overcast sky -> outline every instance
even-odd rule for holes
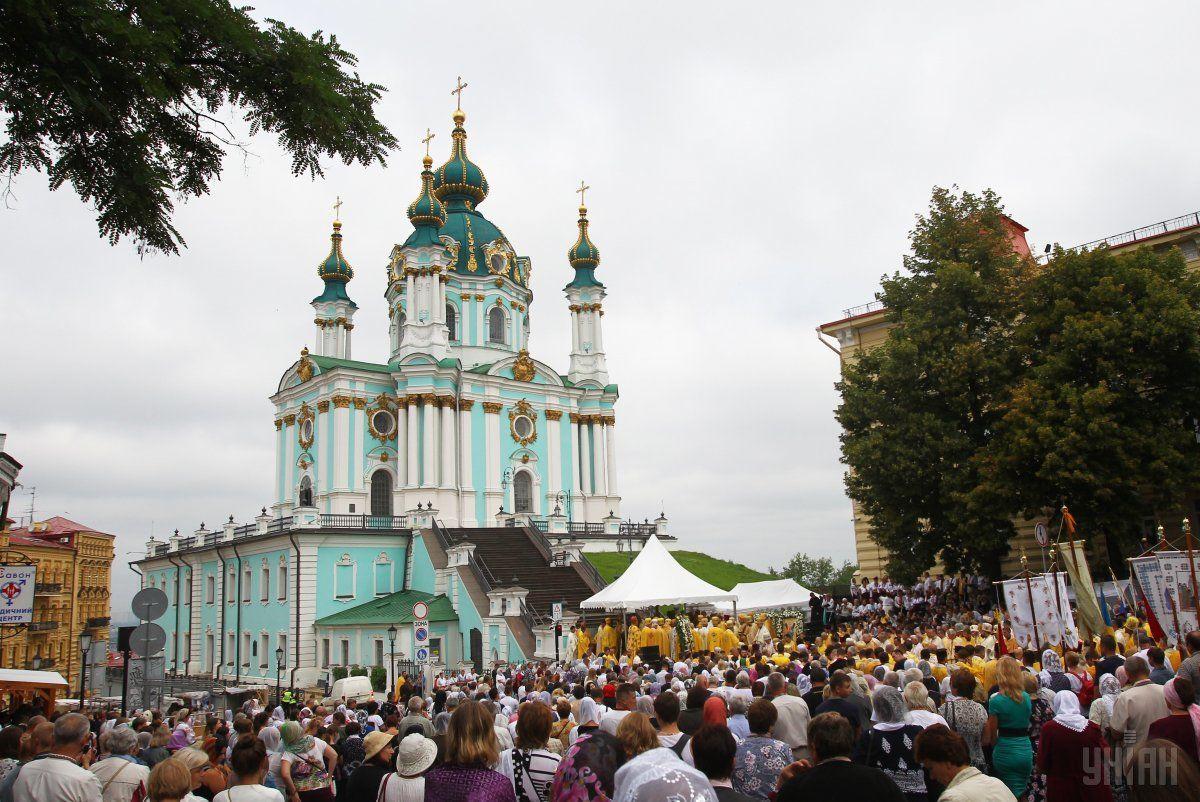
[[[665,510],[681,545],[765,569],[799,552],[852,558],[850,505],[844,494],[835,420],[837,357],[817,341],[813,328],[872,298],[881,274],[898,269],[912,222],[936,184],[997,190],[1036,248],[1049,241],[1075,244],[1198,209],[1200,107],[1191,89],[1200,7],[1191,3],[704,3],[320,3],[258,2],[258,17],[277,17],[304,31],[331,30],[359,59],[362,76],[389,88],[377,113],[403,144],[385,169],[329,165],[325,181],[296,178],[270,138],[254,139],[252,159],[233,154],[212,194],[181,207],[175,221],[190,245],[182,256],[139,259],[128,241],[112,247],[97,237],[93,215],[68,188],[51,194],[41,174],[19,176],[11,208],[0,210],[6,249],[0,272],[6,338],[0,423],[27,487],[37,486],[37,519],[58,513],[116,535],[120,563],[154,534],[249,519],[272,498],[274,429],[268,395],[311,335],[316,263],[326,254],[333,198],[342,197],[346,255],[356,269],[354,357],[382,361],[388,354],[383,268],[390,248],[411,231],[403,212],[418,190],[422,134],[430,126],[438,164],[448,152],[454,78],[463,75],[470,155],[487,173],[493,190],[481,209],[534,264],[531,354],[565,372],[568,366],[567,251],[575,236],[576,185],[586,178],[593,237],[604,257],[598,273],[609,289],[604,325],[610,375],[620,385],[618,458],[624,515],[641,519]],[[124,566],[114,568],[114,615],[125,611],[134,577]],[[26,514],[28,489],[15,494],[12,515]]]

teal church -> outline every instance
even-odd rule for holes
[[[351,350],[356,305],[351,297],[352,268],[340,221],[334,222],[328,254],[317,264],[322,290],[313,300],[314,341],[284,373],[274,393],[275,469],[272,504],[250,523],[229,522],[147,545],[146,557],[136,563],[144,586],[163,588],[171,606],[158,622],[167,630],[166,670],[236,684],[311,686],[328,681],[333,667],[391,665],[391,657],[413,659],[411,606],[423,600],[430,608],[432,662],[437,666],[487,665],[555,654],[551,609],[563,602],[567,625],[577,616],[577,604],[604,584],[581,554],[590,550],[636,549],[653,533],[669,541],[666,516],[640,524],[620,521],[615,408],[619,392],[608,376],[602,329],[606,288],[597,275],[601,255],[589,235],[587,209],[581,204],[564,287],[571,323],[571,350],[565,375],[530,355],[531,263],[480,210],[490,190],[484,171],[468,157],[464,112],[455,110],[449,159],[435,170],[427,153],[415,198],[406,211],[413,231],[391,250],[381,273],[390,322],[386,361],[356,361]]]

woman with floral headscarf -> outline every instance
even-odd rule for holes
[[[1062,658],[1053,649],[1047,649],[1042,652],[1041,663],[1042,669],[1038,676],[1040,687],[1049,690],[1047,702],[1052,704],[1054,694],[1062,690],[1079,691],[1079,681],[1065,672]]]
[[[280,729],[282,745],[280,768],[280,775],[289,802],[327,802],[333,799],[332,779],[338,760],[336,752],[326,743],[305,733],[298,722],[288,721]]]
[[[614,802],[649,802],[653,800],[687,800],[691,802],[717,802],[717,796],[707,777],[696,769],[679,760],[669,749],[655,748],[640,754],[627,762],[616,772]]]
[[[854,762],[880,769],[892,779],[904,794],[906,802],[924,802],[929,797],[925,778],[915,754],[915,738],[923,731],[921,726],[911,723],[905,701],[900,691],[890,686],[880,686],[873,692],[872,701],[875,723],[861,738],[855,752]]]
[[[551,802],[611,802],[614,794],[615,774],[625,760],[623,750],[615,737],[602,731],[595,731],[579,738],[567,751],[556,772],[550,795]]]

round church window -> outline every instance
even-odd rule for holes
[[[314,424],[312,418],[304,418],[300,425],[300,438],[302,442],[312,443],[314,432]]]
[[[502,274],[505,272],[507,265],[507,257],[502,253],[494,253],[490,258],[490,264],[492,272],[498,274]]]
[[[372,423],[375,430],[380,435],[386,437],[392,434],[395,428],[395,420],[390,412],[385,410],[381,410],[374,413],[372,417]]]
[[[520,439],[526,439],[534,432],[534,425],[530,418],[520,414],[513,419],[513,429]]]

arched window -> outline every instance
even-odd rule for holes
[[[386,470],[381,469],[372,474],[371,481],[370,512],[372,516],[392,516],[393,512],[392,481],[391,474]]]
[[[311,478],[306,474],[300,482],[299,501],[299,506],[308,507],[313,506],[313,491]]]
[[[514,492],[514,508],[516,513],[533,513],[533,490],[532,477],[528,471],[520,471],[515,475],[513,484]]]
[[[492,343],[504,344],[507,342],[506,331],[506,327],[507,320],[503,310],[498,305],[489,311],[488,318],[488,341]]]
[[[448,302],[446,306],[445,314],[446,318],[446,323],[449,333],[449,340],[454,341],[459,340],[457,325],[457,313],[456,308],[453,304]]]

